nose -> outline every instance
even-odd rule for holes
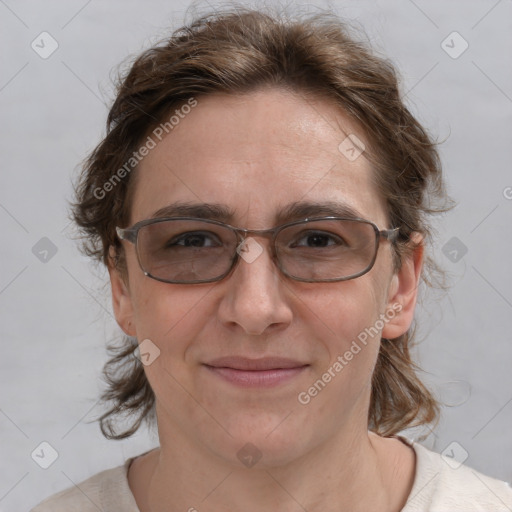
[[[220,321],[231,328],[241,328],[246,334],[259,335],[271,330],[282,328],[290,324],[292,317],[292,312],[290,305],[285,296],[286,288],[282,282],[283,278],[279,270],[273,261],[267,240],[248,237],[241,245],[238,250],[240,257],[237,265],[233,272],[226,278],[224,292],[218,311]]]

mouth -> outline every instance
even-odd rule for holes
[[[272,387],[290,380],[306,370],[309,364],[290,359],[277,357],[270,357],[258,359],[251,359],[233,356],[215,359],[204,365],[207,369],[215,375],[232,384],[244,387]]]

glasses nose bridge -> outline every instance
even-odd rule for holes
[[[275,234],[280,228],[274,227],[275,228],[261,229],[234,228],[233,228],[237,235],[241,237],[242,240],[245,240],[249,236],[254,236],[263,237],[271,240],[271,241],[275,238]]]
[[[237,253],[239,253],[239,249],[245,244],[246,240],[252,236],[261,237],[269,239],[269,243],[270,255],[271,259],[279,266],[277,262],[278,257],[275,244],[276,234],[280,230],[279,227],[270,228],[266,229],[255,229],[239,228],[231,227],[235,231],[238,238],[237,249],[233,258],[237,259]]]

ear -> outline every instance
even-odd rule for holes
[[[116,267],[114,263],[115,253],[115,249],[111,246],[109,250],[109,261],[108,270],[110,277],[113,309],[117,322],[121,328],[127,335],[135,337],[136,335],[134,316],[134,310],[128,285],[123,278],[120,272]]]
[[[387,311],[394,311],[394,316],[388,315],[389,320],[385,325],[382,331],[382,337],[388,339],[393,339],[398,337],[405,333],[410,327],[412,323],[417,299],[418,289],[423,264],[424,248],[423,238],[421,234],[414,232],[411,236],[411,252],[403,257],[401,268],[397,272],[393,277],[389,289]]]

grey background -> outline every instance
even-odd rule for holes
[[[0,0],[1,72],[0,76],[1,142],[0,226],[2,235],[0,277],[1,382],[0,407],[0,510],[27,510],[43,498],[156,445],[157,440],[144,430],[125,442],[104,440],[96,423],[85,423],[100,415],[97,401],[102,384],[99,374],[106,359],[105,342],[121,333],[112,317],[105,271],[93,267],[78,251],[67,216],[67,202],[71,197],[71,182],[82,160],[101,138],[112,89],[109,74],[128,54],[135,54],[182,23],[188,1],[28,1]],[[442,143],[441,150],[449,191],[459,206],[439,220],[434,254],[450,274],[450,291],[426,294],[417,311],[422,341],[415,352],[429,382],[445,403],[442,421],[423,443],[438,452],[447,449],[475,469],[503,480],[512,481],[512,321],[512,187],[510,130],[512,123],[512,4],[511,0],[450,1],[398,0],[385,2],[341,1],[330,4],[338,13],[362,25],[375,46],[394,60],[401,72],[409,106]],[[48,31],[60,46],[48,59],[42,59],[30,46],[41,31]],[[43,440],[51,444],[60,455],[48,469],[41,469],[30,456]],[[455,30],[470,44],[467,50],[456,59],[446,53],[441,43]],[[462,39],[447,39],[452,53],[462,48]],[[41,262],[47,244],[46,236],[55,247]]]

